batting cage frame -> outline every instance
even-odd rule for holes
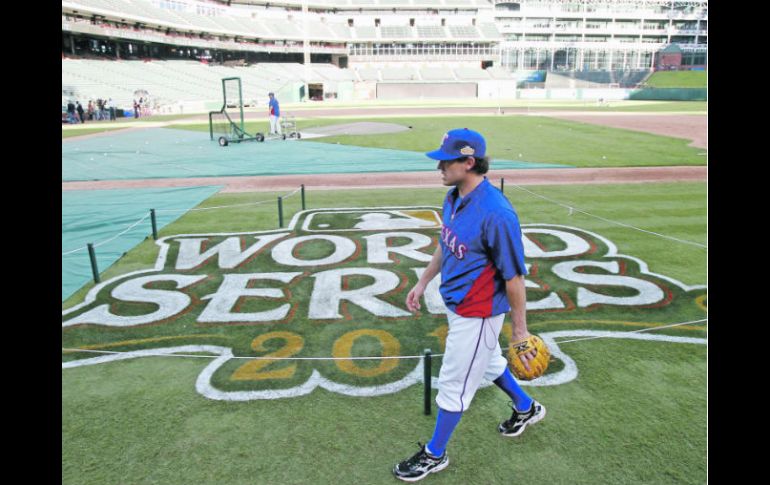
[[[242,91],[242,83],[240,77],[230,77],[221,79],[222,87],[223,104],[221,110],[208,112],[210,137],[213,142],[216,132],[219,146],[226,146],[230,143],[239,143],[243,141],[256,141],[263,142],[266,136],[260,132],[251,135],[245,131]],[[233,92],[228,98],[228,88]]]

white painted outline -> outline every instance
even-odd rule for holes
[[[88,292],[83,302],[62,311],[62,317],[94,302],[98,293],[104,287],[120,280],[143,274],[162,271],[165,265],[168,251],[170,247],[166,241],[170,239],[188,237],[217,236],[254,235],[268,234],[296,230],[297,224],[302,216],[320,211],[329,212],[340,212],[345,211],[350,212],[380,210],[398,210],[402,209],[413,210],[425,209],[440,210],[437,206],[402,206],[398,207],[340,208],[331,208],[309,209],[297,212],[292,218],[287,228],[283,228],[271,230],[228,233],[205,233],[179,234],[160,238],[155,242],[161,248],[154,268],[132,272],[117,276],[96,285]],[[628,259],[634,261],[639,265],[641,273],[657,277],[667,281],[686,291],[691,291],[697,289],[705,289],[708,285],[687,285],[672,278],[659,274],[650,272],[646,263],[638,258],[618,253],[616,245],[604,237],[590,231],[566,225],[539,223],[522,224],[521,228],[540,227],[560,228],[591,235],[604,243],[609,249],[609,253],[600,257],[616,257]]]
[[[234,358],[231,348],[204,345],[202,346],[182,346],[129,352],[67,362],[62,364],[62,369],[67,369],[150,356],[170,356],[177,353],[205,352],[218,355],[199,375],[196,381],[196,391],[206,398],[221,401],[248,401],[262,399],[275,399],[297,397],[309,394],[319,387],[328,391],[348,396],[363,397],[371,397],[396,393],[413,385],[422,383],[423,375],[423,360],[421,356],[417,365],[407,376],[395,382],[377,386],[360,387],[337,383],[322,376],[320,372],[314,369],[310,377],[303,384],[287,389],[252,391],[223,391],[216,388],[211,381],[213,374],[226,363]],[[550,350],[552,356],[561,360],[564,364],[564,368],[556,373],[546,375],[531,381],[518,381],[519,385],[538,387],[554,386],[568,383],[576,379],[579,373],[576,362],[560,348],[555,339],[569,337],[593,337],[706,345],[707,338],[682,337],[611,331],[577,330],[565,330],[539,334]],[[433,389],[438,389],[438,377],[432,376],[432,385]],[[483,380],[479,388],[489,387],[494,384],[490,381]]]
[[[398,381],[378,386],[360,387],[337,383],[324,377],[315,369],[305,383],[290,389],[274,390],[229,392],[216,389],[211,382],[214,372],[234,357],[230,348],[204,345],[148,349],[62,363],[62,369],[66,369],[140,357],[172,355],[176,353],[204,352],[219,355],[201,373],[196,382],[196,390],[203,396],[213,400],[240,401],[294,397],[309,394],[317,387],[348,396],[374,396],[395,393],[422,381],[422,357],[412,372]],[[180,234],[163,237],[155,242],[161,247],[154,269],[141,270],[114,277],[95,286],[89,291],[82,303],[62,311],[63,317],[94,302],[99,292],[106,286],[118,281],[138,275],[163,271],[170,247],[168,240],[184,237],[258,235],[294,231],[302,216],[320,212],[345,212],[414,210],[427,209],[437,211],[438,207],[433,206],[405,207],[334,208],[309,209],[297,212],[290,221],[288,227],[273,230],[227,233],[212,233]],[[562,360],[565,366],[561,371],[530,381],[520,381],[521,386],[553,386],[573,381],[579,372],[574,361],[559,348],[555,338],[595,336],[609,338],[699,344],[707,344],[707,339],[674,336],[588,330],[568,330],[538,334],[547,344],[553,356]],[[558,224],[535,223],[522,224],[522,228],[555,228],[592,236],[607,245],[608,253],[597,258],[620,258],[637,262],[640,273],[665,280],[685,291],[705,289],[708,285],[687,285],[673,278],[651,272],[645,262],[635,257],[619,253],[616,245],[605,237],[584,229]],[[437,388],[438,377],[432,377],[432,387]],[[488,387],[493,382],[483,381],[480,387]]]
[[[160,251],[154,267],[150,269],[136,271],[117,276],[101,282],[93,287],[87,294],[82,303],[69,308],[62,311],[62,317],[94,302],[99,292],[105,287],[115,282],[135,276],[157,272],[158,273],[162,272],[164,268],[170,247],[166,240],[171,239],[189,237],[212,236],[258,235],[265,234],[285,232],[291,228],[282,228],[284,229],[269,230],[254,232],[220,233],[182,234],[166,236],[157,240],[156,244],[160,246]]]
[[[362,229],[358,228],[344,229],[309,229],[314,217],[319,214],[352,214],[374,212],[388,212],[408,218],[414,217],[396,210],[386,210],[378,208],[372,209],[365,209],[344,211],[334,210],[328,211],[318,210],[310,215],[305,219],[301,229],[307,232],[321,232],[325,233],[346,232],[386,231],[401,231],[441,229],[443,221],[442,222],[435,208],[426,208],[421,210],[430,210],[434,215],[437,221],[435,226],[427,227],[404,228],[388,229]],[[411,210],[420,210],[420,208],[410,209]]]
[[[99,292],[105,287],[120,280],[139,275],[163,271],[170,246],[166,241],[170,239],[187,237],[253,235],[277,233],[296,230],[297,224],[302,216],[320,211],[356,211],[379,210],[411,210],[428,209],[438,211],[439,207],[425,205],[427,206],[408,206],[357,208],[331,208],[309,209],[297,212],[292,218],[286,228],[282,228],[270,230],[226,233],[202,233],[180,234],[163,237],[154,242],[161,248],[154,267],[150,269],[136,271],[117,276],[101,282],[93,287],[86,295],[83,302],[62,311],[62,317],[76,311],[94,302]]]
[[[660,274],[651,272],[644,261],[635,257],[618,253],[618,248],[613,242],[600,235],[587,230],[563,225],[539,223],[523,224],[521,228],[535,228],[539,227],[554,228],[561,228],[580,233],[588,234],[604,243],[609,248],[609,252],[601,257],[604,258],[618,258],[627,259],[636,262],[639,266],[641,273],[659,278],[669,282],[688,292],[694,290],[707,288],[707,285],[687,285],[673,278]]]

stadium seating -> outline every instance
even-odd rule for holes
[[[249,32],[253,35],[261,37],[277,37],[279,36],[275,29],[272,28],[272,22],[266,19],[265,21],[257,19],[234,18],[236,23],[242,26],[242,30]]]
[[[414,67],[400,67],[398,68],[380,68],[381,79],[384,81],[405,81],[420,80],[420,75]]]
[[[345,69],[340,69],[333,65],[329,64],[320,64],[314,63],[310,65],[311,69],[325,79],[332,81],[356,81],[357,79],[352,71]]]
[[[143,0],[138,0],[130,2],[119,0],[70,0],[71,2],[89,7],[123,14],[130,18],[136,18],[151,19],[162,22],[179,26],[179,28],[190,27],[197,24],[197,22],[192,24],[177,14],[180,12],[174,12],[170,10],[157,8],[151,2]],[[197,30],[203,30],[202,26]]]
[[[265,20],[265,24],[269,27],[278,35],[282,37],[300,39],[304,36],[298,27],[286,20],[271,19],[269,20]]]
[[[327,25],[329,28],[337,38],[345,40],[351,39],[351,31],[350,27],[346,24],[338,23],[328,23]]]
[[[72,87],[77,93],[77,98],[83,100],[112,97],[118,106],[126,108],[132,106],[135,91],[144,90],[165,105],[181,101],[215,101],[221,99],[221,79],[225,77],[241,77],[244,89],[244,102],[264,98],[269,91],[277,91],[291,81],[319,82],[330,81],[351,81],[355,79],[353,71],[340,69],[332,64],[311,64],[306,71],[304,65],[297,63],[262,63],[252,66],[238,66],[206,65],[196,61],[115,61],[62,59],[62,86]]]
[[[236,16],[208,16],[180,10],[173,10],[158,8],[150,2],[145,0],[67,0],[73,3],[85,6],[88,10],[97,9],[120,13],[130,24],[132,20],[151,20],[161,25],[167,25],[172,28],[183,31],[208,32],[214,34],[225,34],[264,38],[295,39],[302,39],[302,33],[297,25],[285,19],[266,17],[255,19]],[[328,40],[336,38],[345,39],[350,38],[349,28],[341,29],[336,28],[330,32],[321,24],[311,25],[310,37]]]
[[[327,24],[320,22],[307,22],[308,33],[308,37],[323,40],[334,38],[335,34],[328,28]]]
[[[374,68],[356,68],[356,72],[360,81],[379,81],[379,71]]]
[[[644,69],[645,70],[622,71],[611,71],[612,82],[617,83],[622,87],[634,87],[638,84],[644,81],[645,78],[650,74],[650,70]]]
[[[475,26],[465,25],[466,26],[454,25],[448,26],[450,33],[453,38],[478,38],[481,36]]]
[[[455,68],[454,71],[455,75],[458,80],[489,80],[490,76],[487,71],[479,68]]]
[[[491,67],[486,69],[487,72],[492,79],[505,80],[515,79],[512,73],[508,70],[504,68],[498,67]]]
[[[302,64],[296,63],[260,63],[259,66],[273,74],[274,78],[283,82],[284,83],[292,80],[306,82],[314,82],[321,81],[323,78],[319,75],[313,72],[312,68],[306,69]]]
[[[247,18],[243,14],[208,16],[189,11],[161,8],[147,0],[64,0],[70,3],[83,6],[82,14],[88,15],[89,11],[104,11],[118,13],[129,25],[136,21],[152,24],[183,32],[205,32],[215,35],[225,35],[269,39],[303,39],[302,24],[284,18],[276,18],[280,13],[276,9],[269,14],[254,13],[259,18]],[[501,35],[493,23],[482,24],[478,27],[470,25],[435,26],[384,25],[377,27],[370,25],[357,25],[353,29],[338,21],[325,22],[313,22],[309,23],[309,37],[315,40],[340,41],[355,39],[369,40],[392,39],[477,39],[500,40]],[[464,6],[477,5],[477,1],[463,0],[349,0],[348,7],[353,9],[357,5],[390,7],[426,5]],[[339,1],[328,6],[340,6]]]
[[[440,39],[445,38],[448,36],[443,26],[416,26],[418,38],[425,38]]]
[[[247,29],[247,27],[234,18],[221,16],[222,17],[212,17],[211,20],[221,28],[214,30],[217,32],[229,32],[240,35],[262,35],[258,30],[263,25],[255,23]]]
[[[502,36],[498,29],[496,25],[492,23],[485,23],[479,25],[479,30],[485,39],[493,39],[498,40],[502,38]]]
[[[177,11],[169,10],[168,13],[172,16],[177,17],[181,22],[186,23],[190,26],[199,29],[205,29],[207,32],[217,28],[217,24],[212,21],[210,17],[194,14],[183,11]]]
[[[191,59],[207,48],[217,61],[223,59],[218,51],[238,51],[232,58],[241,59],[244,51],[253,51],[270,59],[302,59],[301,41],[304,36],[313,41],[309,48],[315,57],[355,66],[350,69],[340,69],[330,64],[268,63],[246,66],[207,65],[194,61],[64,60],[71,50],[67,38],[63,44],[62,83],[92,97],[112,97],[120,103],[130,102],[136,90],[146,90],[165,102],[186,101],[205,101],[219,98],[222,77],[240,77],[256,97],[269,90],[278,91],[290,83],[343,82],[395,82],[512,80],[516,77],[504,67],[481,69],[476,66],[506,57],[508,46],[493,19],[494,2],[490,0],[311,0],[310,21],[305,22],[299,10],[303,0],[285,0],[274,5],[240,3],[230,8],[225,2],[167,4],[156,0],[62,0],[62,28],[65,37],[94,38],[121,39],[134,44],[127,53],[121,45],[118,57],[137,56],[136,43],[171,45],[177,49],[160,49],[150,54]],[[591,71],[561,72],[565,65],[555,64],[557,72],[549,72],[542,87],[555,89],[610,86],[633,87],[644,80],[649,71]],[[90,12],[105,15],[110,22],[89,22]],[[76,56],[93,55],[79,42]],[[533,15],[527,17],[533,25],[544,22]],[[371,96],[368,88],[352,95]],[[144,23],[149,28],[134,28],[134,22]],[[116,53],[102,48],[102,55],[111,56]],[[332,8],[340,8],[342,13],[332,14]],[[348,25],[348,18],[354,18],[355,26]],[[437,25],[443,18],[449,25]],[[402,61],[406,67],[392,67]],[[621,66],[615,56],[613,66]],[[343,86],[345,96],[352,91]],[[120,20],[122,25],[115,26],[113,20]],[[611,32],[596,31],[609,37]],[[143,48],[140,55],[150,55]],[[475,13],[474,6],[484,7]]]
[[[395,39],[414,38],[411,27],[407,26],[381,26],[380,31],[382,39]]]
[[[356,31],[355,39],[378,39],[377,34],[376,27],[372,26],[355,26],[355,33]]]
[[[420,69],[420,73],[422,80],[429,81],[452,81],[457,80],[452,70],[445,67],[442,68],[438,67],[425,67]]]

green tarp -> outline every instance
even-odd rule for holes
[[[187,211],[217,192],[221,187],[215,186],[166,188],[116,190],[62,191],[62,302],[93,278],[86,244],[94,244],[98,270],[102,272],[147,237],[153,237],[149,209],[155,209],[158,230],[177,219]],[[144,217],[145,219],[123,234],[119,235]]]
[[[167,178],[345,173],[435,171],[435,165],[420,152],[390,149],[371,148],[315,142],[303,140],[295,141],[269,140],[265,142],[247,142],[221,147],[214,141],[210,141],[208,132],[161,128],[152,128],[78,140],[62,142],[62,181],[71,181]],[[512,161],[494,158],[492,166],[496,169],[569,167],[564,165]]]

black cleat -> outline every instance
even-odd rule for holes
[[[503,436],[510,437],[520,436],[527,426],[538,422],[546,416],[546,408],[534,399],[532,405],[528,412],[523,413],[516,410],[512,403],[513,413],[510,419],[505,421],[498,426],[498,430]]]
[[[426,452],[426,446],[419,443],[421,450],[411,457],[394,466],[393,473],[397,479],[409,482],[415,482],[425,477],[430,474],[443,470],[449,463],[448,457],[446,452],[440,457],[433,457]]]

